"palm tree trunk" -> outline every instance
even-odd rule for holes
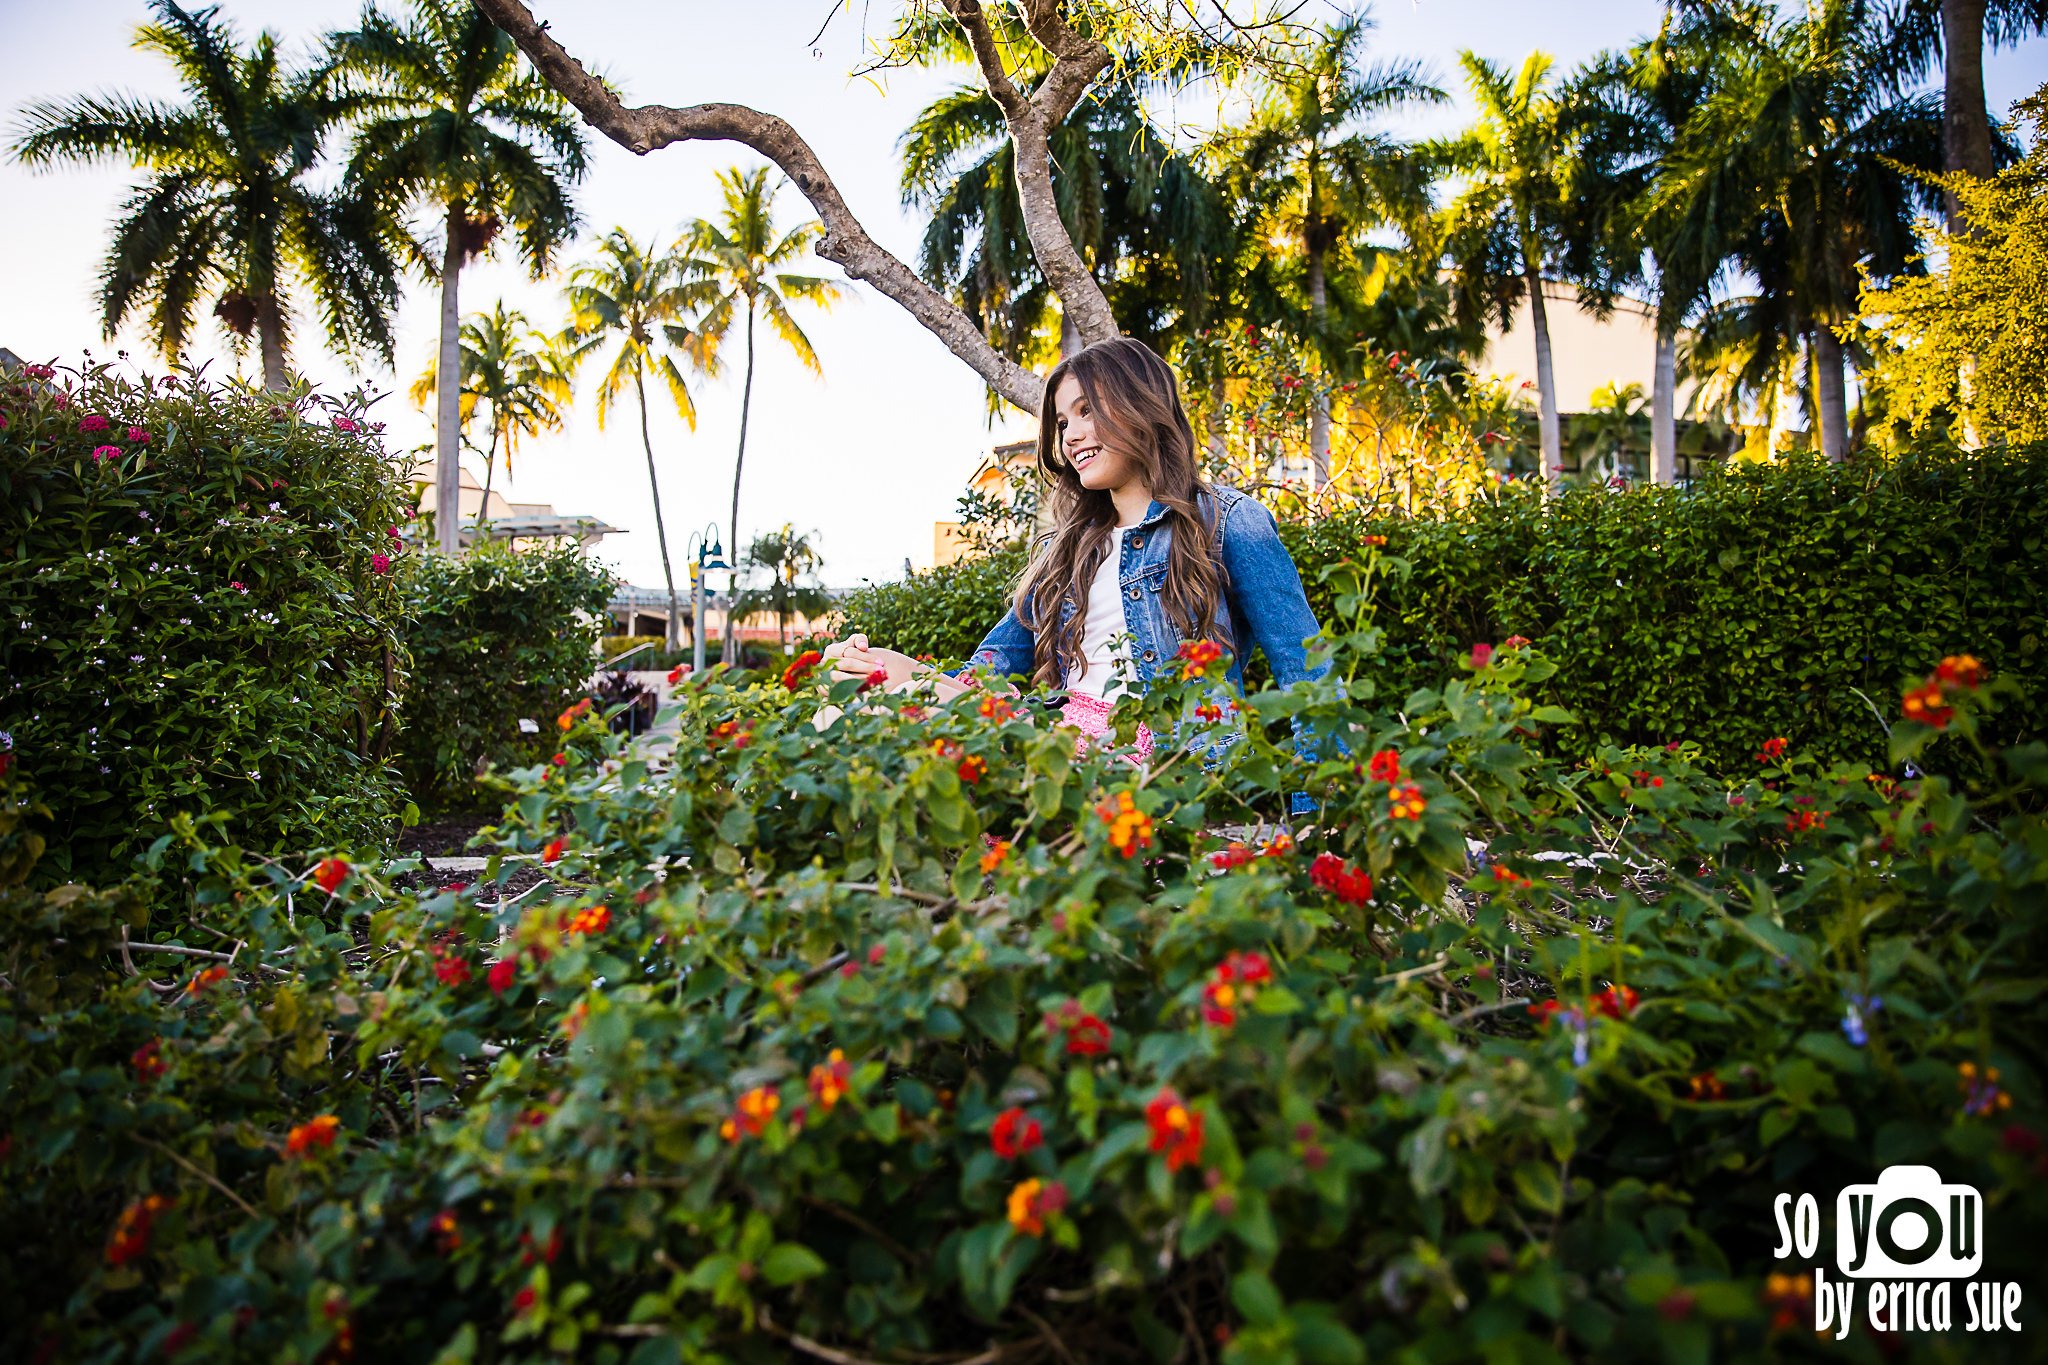
[[[496,414],[494,410],[490,445],[487,452],[486,474],[479,514],[477,535],[478,541],[487,538],[487,529],[489,514],[489,499],[491,495],[494,475],[495,453],[499,440],[499,433],[496,422]]]
[[[1652,406],[1652,440],[1650,478],[1652,483],[1670,485],[1676,481],[1675,381],[1676,327],[1660,319],[1657,328],[1654,362]]]
[[[1530,257],[1525,268],[1525,280],[1531,308],[1539,405],[1540,468],[1539,477],[1544,487],[1554,487],[1561,474],[1561,431],[1550,337],[1540,272],[1534,259]]]
[[[652,500],[668,598],[668,611],[665,632],[665,649],[672,653],[680,648],[680,608],[665,533],[656,468],[649,433],[643,374],[637,368],[634,375],[643,441],[648,467]]]
[[[1941,16],[1944,62],[1944,168],[1950,173],[1961,171],[1986,179],[1994,174],[1992,150],[1983,74],[1983,46],[1986,0],[1941,0]],[[1963,230],[1961,207],[1953,194],[1944,192],[1945,217],[1950,233]]]
[[[1311,417],[1310,444],[1314,488],[1319,489],[1330,481],[1330,434],[1331,416],[1329,398],[1322,384],[1323,376],[1319,375],[1317,395]],[[1327,287],[1322,252],[1312,248],[1307,252],[1307,285],[1311,314],[1312,346],[1320,357],[1322,339],[1327,320]]]
[[[283,391],[290,384],[284,357],[282,309],[275,295],[267,293],[257,303],[256,320],[265,391]]]
[[[729,530],[729,544],[734,547],[735,558],[732,562],[737,563],[737,518],[751,401],[751,387],[754,370],[754,305],[750,296],[746,329],[746,367],[743,388],[743,401],[734,479]],[[737,659],[737,617],[729,605],[727,615],[725,637],[725,658],[729,663]]]
[[[1084,342],[1070,311],[1063,307],[1061,314],[1061,335],[1060,352],[1062,360],[1070,358],[1083,348]]]
[[[461,239],[467,212],[460,202],[448,206],[442,280],[436,392],[436,462],[435,469],[437,546],[442,553],[454,555],[459,547],[460,495],[459,468],[459,438],[460,430],[459,275],[463,259]]]
[[[1846,459],[1848,449],[1844,376],[1844,359],[1840,341],[1824,322],[1814,327],[1812,356],[1815,372],[1814,385],[1819,421],[1819,436],[1822,456],[1830,463],[1839,463]]]

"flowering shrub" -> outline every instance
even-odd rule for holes
[[[1380,633],[1363,609],[1342,621],[1329,675],[1288,694],[1253,693],[1214,763],[1163,748],[1147,773],[1017,714],[983,717],[973,694],[905,718],[906,698],[715,672],[680,693],[673,767],[582,714],[560,738],[571,761],[514,770],[496,840],[507,856],[560,846],[539,887],[489,903],[354,856],[331,896],[313,885],[321,861],[251,858],[186,819],[158,863],[199,869],[189,928],[126,941],[140,889],[0,890],[0,1356],[151,1357],[175,1336],[199,1356],[311,1358],[954,1359],[975,1355],[1305,1360],[1769,1356],[1805,1349],[1804,1264],[1770,1258],[1773,1200],[1919,1162],[1986,1194],[1985,1279],[2022,1281],[2048,1221],[2042,1171],[2047,747],[1989,748],[1994,718],[2019,693],[1994,664],[1948,691],[1946,728],[1899,719],[1883,769],[1819,763],[1795,742],[1773,761],[1710,769],[1689,741],[1558,758],[1528,736],[1574,720],[1531,696],[1556,678],[1539,642],[1385,706],[1364,681]],[[1220,826],[1252,823],[1304,789],[1321,802],[1312,825],[1219,867]],[[1211,684],[1190,678],[1119,705],[1159,736],[1190,725]],[[27,779],[20,765],[0,779],[0,869],[20,867]],[[1997,780],[1976,786],[1939,755],[1984,743]],[[1349,751],[1299,757],[1291,721]],[[1943,1345],[1909,1333],[1884,1348],[1932,1357]],[[1826,828],[1787,831],[1788,811],[1826,810]],[[480,879],[501,889],[525,862],[506,857]],[[1393,819],[1393,777],[1420,807]],[[1878,1356],[1862,1325],[1845,1359]]]
[[[511,767],[540,760],[560,738],[553,719],[589,682],[614,578],[571,542],[522,551],[492,541],[459,558],[425,554],[413,556],[401,573],[407,616],[404,636],[412,670],[403,698],[398,760],[416,798],[442,806],[476,804],[475,777],[484,766]],[[536,720],[540,734],[522,733],[520,719]]]
[[[45,879],[118,877],[179,812],[220,815],[226,835],[253,851],[372,840],[404,800],[386,762],[396,731],[393,699],[401,662],[398,594],[372,564],[400,516],[395,474],[374,432],[339,428],[364,401],[213,385],[183,372],[149,379],[97,364],[78,371],[38,366],[0,377],[0,720],[23,764],[34,769],[56,838],[37,875]]]

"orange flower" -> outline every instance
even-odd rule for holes
[[[1204,703],[1194,708],[1194,714],[1197,718],[1205,723],[1212,724],[1218,723],[1222,718],[1223,712],[1221,707],[1213,703]]]
[[[563,1017],[561,1027],[564,1035],[572,1040],[577,1037],[589,1014],[589,1006],[587,1001],[579,1001]]]
[[[437,1238],[439,1252],[445,1256],[453,1253],[461,1244],[458,1214],[453,1208],[444,1208],[430,1220],[429,1231]]]
[[[1149,815],[1137,809],[1134,797],[1130,791],[1124,791],[1097,807],[1097,814],[1109,828],[1109,843],[1112,848],[1128,859],[1152,845],[1153,825]]]
[[[1774,1331],[1793,1327],[1806,1317],[1812,1298],[1812,1280],[1809,1274],[1796,1275],[1775,1273],[1768,1276],[1762,1296],[1766,1306],[1775,1309],[1771,1325]]]
[[[1014,717],[1016,713],[1011,703],[1005,698],[989,695],[982,698],[978,705],[978,712],[984,718],[999,723],[1006,722]]]
[[[303,1157],[315,1149],[327,1149],[333,1146],[339,1126],[339,1119],[331,1114],[322,1115],[290,1129],[286,1141],[286,1154],[293,1158]]]
[[[1204,1119],[1200,1113],[1189,1109],[1174,1090],[1163,1087],[1148,1105],[1145,1117],[1151,1132],[1149,1150],[1166,1156],[1167,1168],[1171,1172],[1199,1163],[1204,1142]]]
[[[575,703],[561,713],[557,719],[557,726],[565,732],[571,729],[575,723],[591,710],[593,704],[591,699],[585,698]]]
[[[810,673],[823,659],[822,653],[815,650],[806,650],[790,663],[782,675],[782,683],[785,689],[794,691],[806,682]]]
[[[1982,684],[1985,674],[1984,666],[1974,656],[1966,655],[1946,656],[1937,667],[1935,678],[1944,687],[1974,690]]]
[[[1902,712],[1906,718],[1937,728],[1945,728],[1953,717],[1953,708],[1946,704],[1946,695],[1939,681],[1931,679],[1916,688],[1910,689],[1902,697]]]
[[[1509,649],[1517,649],[1529,647],[1531,641],[1526,637],[1516,634],[1510,636],[1502,642],[1502,648]]]
[[[603,905],[582,910],[572,917],[566,926],[566,933],[589,935],[602,933],[609,927],[611,917],[608,908]]]
[[[161,1078],[168,1071],[168,1063],[161,1055],[161,1038],[152,1038],[131,1053],[131,1065],[139,1081],[147,1085]]]
[[[1013,847],[1010,841],[996,838],[988,847],[980,859],[980,869],[983,874],[993,874],[1007,857]]]
[[[1386,535],[1373,534],[1362,537],[1361,544],[1368,548],[1380,548],[1386,546],[1387,540]]]
[[[812,1066],[808,1079],[808,1088],[814,1099],[828,1113],[850,1090],[850,1065],[846,1060],[842,1050],[835,1048],[828,1055],[827,1063]]]
[[[229,972],[225,966],[216,965],[205,968],[196,973],[188,983],[185,994],[194,996],[203,994],[214,985],[227,978]]]
[[[735,1113],[721,1124],[720,1134],[727,1142],[737,1142],[743,1137],[759,1137],[768,1123],[780,1109],[780,1096],[772,1087],[760,1086],[745,1092],[737,1101]]]
[[[330,857],[323,860],[316,866],[313,876],[314,880],[323,890],[332,895],[349,875],[351,869],[349,863],[337,857]]]
[[[551,864],[562,857],[565,844],[563,839],[557,838],[548,843],[543,850],[542,856],[544,864]]]
[[[129,1204],[119,1216],[110,1236],[105,1252],[107,1263],[118,1268],[147,1253],[155,1219],[171,1206],[173,1201],[157,1194],[150,1194]]]
[[[1633,1013],[1639,999],[1638,992],[1624,985],[1610,985],[1589,999],[1589,1015],[1595,1016],[1602,1015],[1612,1018],[1619,1019]]]
[[[1219,1028],[1228,1029],[1234,1026],[1237,1018],[1238,988],[1227,980],[1212,980],[1204,985],[1202,996],[1201,1014],[1204,1021]]]
[[[1396,788],[1390,795],[1389,818],[1396,820],[1420,820],[1426,808],[1426,802],[1419,787],[1411,782]]]
[[[1008,1197],[1006,1215],[1008,1223],[1021,1234],[1036,1237],[1043,1235],[1046,1218],[1061,1211],[1065,1207],[1067,1195],[1064,1185],[1057,1181],[1048,1183],[1032,1178],[1022,1182],[1014,1188]]]
[[[721,743],[728,743],[735,751],[745,748],[751,737],[750,727],[746,727],[736,720],[727,720],[712,727],[707,736],[707,743],[714,747]]]
[[[1711,1070],[1691,1077],[1688,1082],[1688,1097],[1696,1101],[1719,1101],[1725,1098],[1726,1086]]]
[[[1206,668],[1220,658],[1223,652],[1220,644],[1210,639],[1197,642],[1183,642],[1176,656],[1181,662],[1181,679],[1185,681],[1204,676]]]

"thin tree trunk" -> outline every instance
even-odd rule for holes
[[[1061,312],[1060,331],[1060,352],[1062,360],[1069,359],[1079,352],[1085,345],[1071,312],[1063,307]]]
[[[1652,413],[1652,440],[1650,478],[1653,484],[1674,484],[1676,479],[1675,374],[1676,344],[1676,327],[1660,320],[1657,329],[1653,378]]]
[[[1324,386],[1325,375],[1316,376],[1317,395],[1311,417],[1310,448],[1313,472],[1313,487],[1318,490],[1330,481],[1330,436],[1331,416],[1329,398]],[[1311,330],[1314,349],[1320,358],[1322,340],[1327,321],[1327,284],[1321,250],[1310,249],[1307,254],[1307,285],[1311,314]]]
[[[496,447],[499,443],[499,433],[496,423],[496,414],[494,409],[490,444],[487,452],[486,477],[478,519],[477,539],[480,541],[488,537],[489,503],[493,485]]]
[[[256,322],[265,390],[275,392],[285,390],[290,382],[286,367],[283,340],[283,319],[281,307],[274,294],[267,294],[258,302]]]
[[[1540,271],[1532,259],[1527,265],[1525,279],[1531,308],[1537,383],[1539,396],[1540,478],[1544,487],[1554,487],[1561,476],[1561,431],[1550,337]]]
[[[459,276],[463,260],[461,238],[466,215],[465,207],[459,202],[448,206],[442,280],[436,392],[436,464],[435,469],[437,546],[442,553],[454,555],[459,549],[460,495],[459,470],[459,437],[460,431]]]
[[[663,565],[669,607],[665,633],[665,650],[672,652],[680,648],[680,610],[665,533],[665,525],[661,508],[657,472],[651,445],[644,389],[644,377],[637,369],[634,376],[645,453],[648,467],[653,508],[656,517],[657,537]]]
[[[1994,174],[1992,149],[1983,75],[1983,47],[1986,0],[1942,0],[1941,14],[1944,60],[1944,167],[1949,173],[1964,172],[1986,179]],[[1950,233],[1964,230],[1961,207],[1953,194],[1944,191],[1944,210]]]
[[[751,387],[754,370],[754,303],[749,297],[746,333],[746,367],[743,388],[743,401],[734,479],[729,531],[730,543],[734,548],[735,558],[732,562],[737,564],[737,518],[751,401]],[[727,613],[725,640],[725,657],[728,663],[735,661],[737,646],[737,622],[733,608],[729,602]]]
[[[1829,463],[1839,463],[1846,459],[1848,450],[1843,354],[1840,341],[1825,323],[1815,325],[1813,336],[1814,383],[1821,453]]]
[[[1210,410],[1207,421],[1211,459],[1219,468],[1227,459],[1227,395],[1225,379],[1219,375],[1210,382]]]

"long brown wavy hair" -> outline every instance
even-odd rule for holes
[[[1199,496],[1208,490],[1197,465],[1194,435],[1171,368],[1142,341],[1121,336],[1084,348],[1061,362],[1045,378],[1037,463],[1046,490],[1054,528],[1021,577],[1014,601],[1018,620],[1034,633],[1034,682],[1049,686],[1081,672],[1089,590],[1098,569],[1114,545],[1118,514],[1108,491],[1085,489],[1063,451],[1054,395],[1065,378],[1072,375],[1083,391],[1103,446],[1134,461],[1166,515],[1162,524],[1172,532],[1162,597],[1169,617],[1186,640],[1222,639],[1216,616],[1226,587],[1211,499],[1205,516]],[[1076,605],[1064,628],[1058,628],[1060,603],[1069,599]]]

